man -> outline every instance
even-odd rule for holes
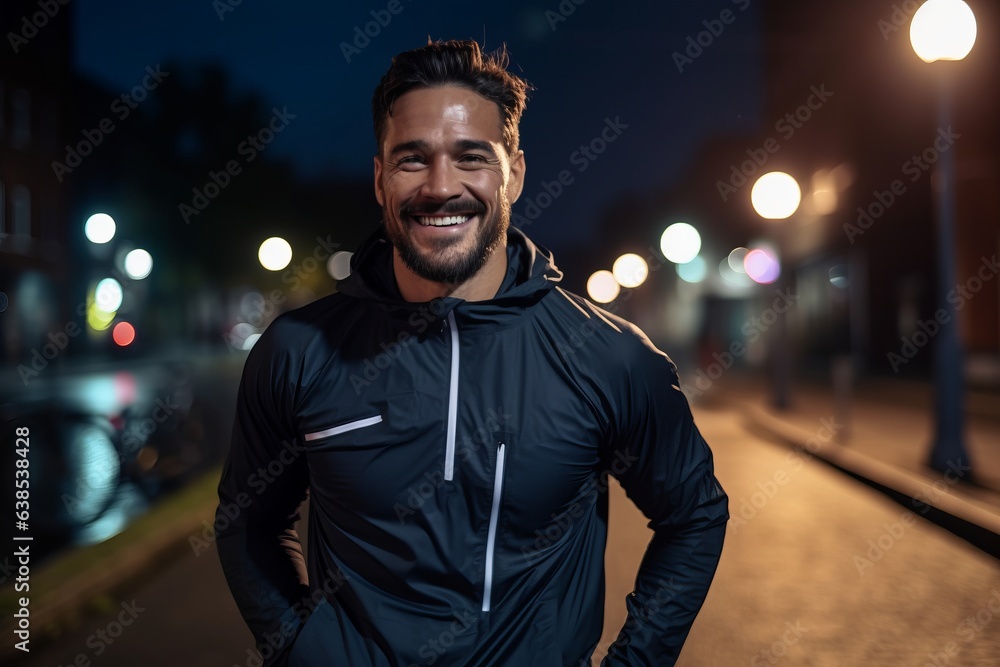
[[[518,124],[525,105],[526,83],[506,71],[506,53],[484,58],[475,42],[441,42],[398,55],[374,92],[373,111],[378,152],[374,160],[375,191],[385,222],[359,249],[339,292],[277,318],[251,350],[240,388],[231,452],[220,485],[218,548],[229,585],[268,665],[539,667],[588,665],[602,631],[608,475],[617,478],[655,530],[627,603],[629,619],[602,665],[673,665],[715,573],[728,516],[726,496],[714,477],[711,453],[695,426],[670,361],[634,326],[561,289],[552,256],[509,225],[511,205],[522,192],[526,160],[518,145]],[[308,488],[310,494],[307,566],[293,525]]]

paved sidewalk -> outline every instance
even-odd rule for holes
[[[974,483],[959,481],[958,476],[964,472],[955,467],[951,471],[941,472],[926,466],[932,441],[934,420],[933,399],[930,385],[884,379],[863,379],[855,390],[845,410],[836,406],[832,387],[817,382],[793,381],[791,407],[785,411],[772,407],[767,383],[763,378],[731,377],[713,391],[698,399],[706,402],[734,402],[743,406],[744,414],[753,425],[788,443],[801,447],[849,473],[913,499],[917,499],[948,515],[992,533],[1000,545],[1000,394],[971,391],[967,397],[966,444]]]

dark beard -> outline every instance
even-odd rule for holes
[[[499,211],[487,221],[480,213],[482,223],[479,227],[472,250],[461,257],[444,262],[439,261],[436,257],[426,257],[420,254],[411,242],[405,227],[400,230],[387,222],[383,210],[383,222],[388,237],[406,267],[424,279],[448,285],[456,285],[464,282],[476,275],[485,265],[492,254],[505,238],[510,219],[510,207],[505,197],[500,200]],[[405,210],[398,215],[403,224],[409,215]],[[447,249],[450,244],[445,244],[441,249]]]

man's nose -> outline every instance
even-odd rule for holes
[[[459,177],[459,171],[447,156],[439,156],[430,162],[426,171],[426,179],[421,189],[421,194],[429,199],[445,200],[461,194],[463,186]]]

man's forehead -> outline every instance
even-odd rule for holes
[[[409,129],[413,126],[422,127],[454,126],[487,134],[487,138],[502,142],[503,138],[502,122],[498,105],[466,87],[446,85],[428,88],[421,88],[409,91],[398,98],[393,105],[392,112],[387,119],[388,129]]]

